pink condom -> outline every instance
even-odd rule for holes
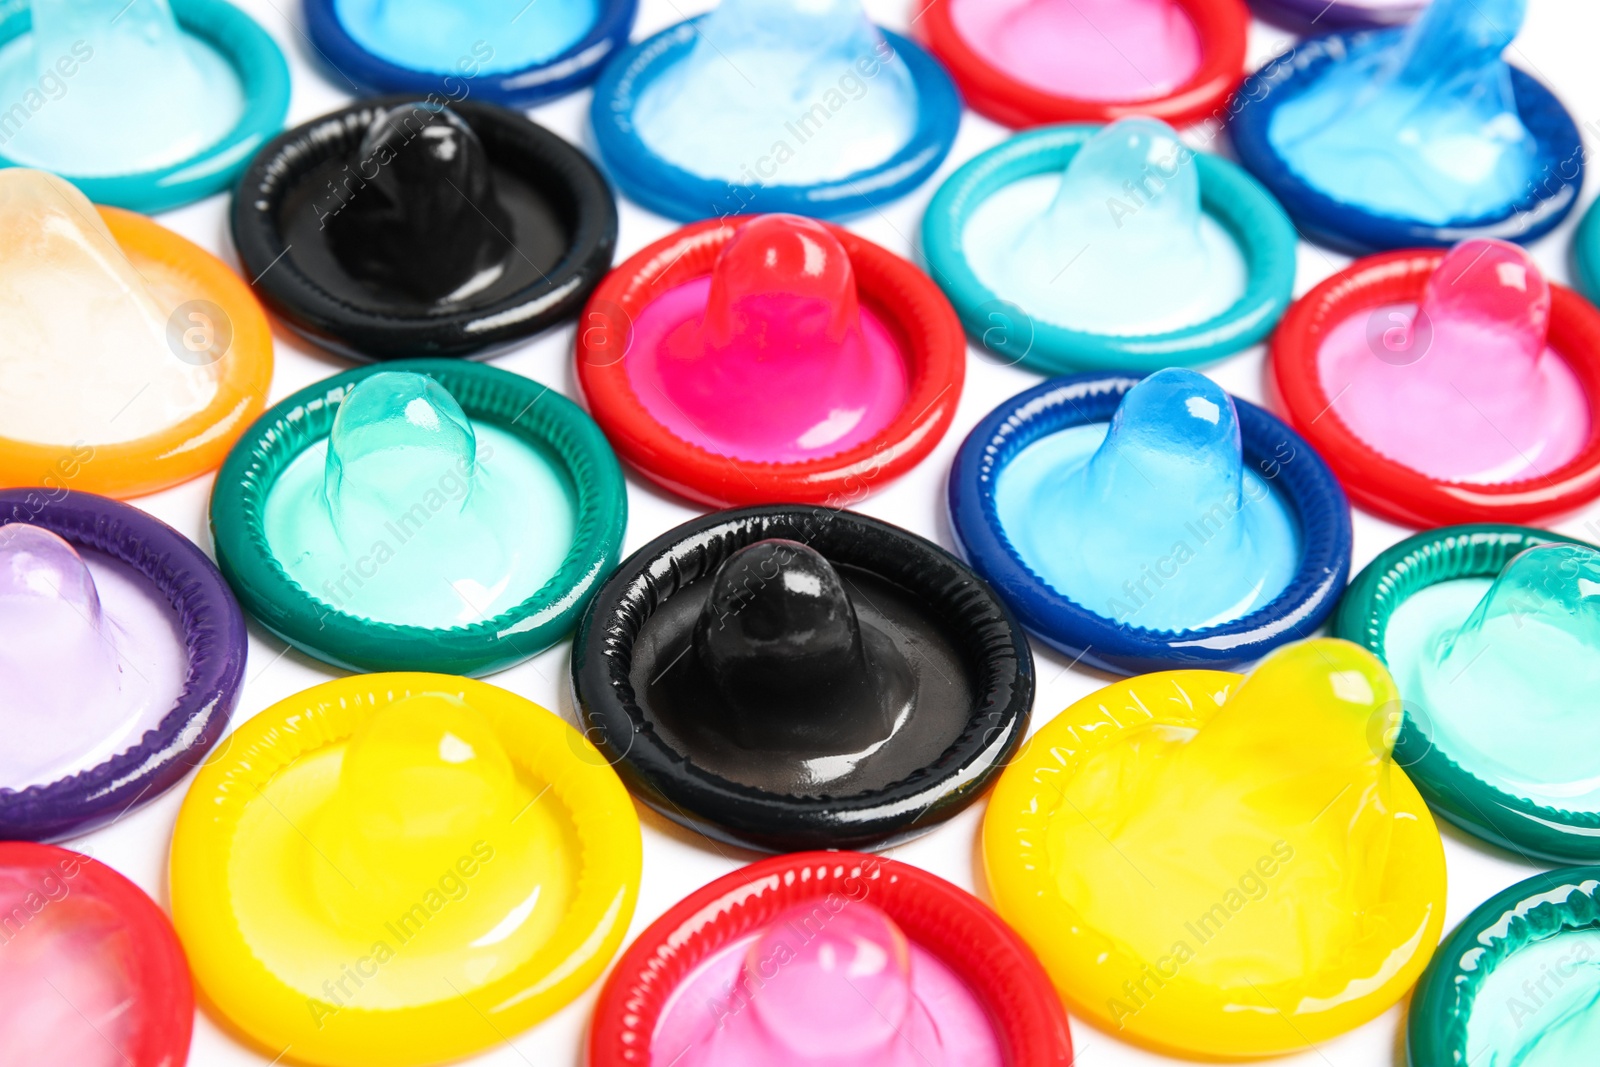
[[[1525,250],[1506,242],[1480,239],[1461,243],[1448,253],[1428,282],[1420,305],[1386,305],[1344,320],[1330,330],[1318,353],[1319,381],[1340,420],[1374,450],[1431,478],[1477,484],[1510,482],[1540,477],[1572,460],[1586,444],[1590,429],[1587,399],[1571,367],[1546,344],[1552,298],[1547,282]]]

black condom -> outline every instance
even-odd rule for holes
[[[581,626],[574,658],[575,687],[588,732],[637,792],[667,817],[727,841],[770,849],[880,845],[913,835],[952,815],[978,794],[1020,740],[1032,694],[1031,659],[1019,629],[986,585],[946,552],[908,533],[853,513],[766,507],[718,513],[678,528],[634,555],[603,588]]]
[[[323,345],[358,359],[490,354],[575,314],[610,266],[616,235],[616,205],[604,180],[581,152],[514,111],[465,101],[449,105],[390,96],[366,101],[283,134],[260,151],[243,178],[233,206],[233,229],[245,269],[274,311],[298,331]]]

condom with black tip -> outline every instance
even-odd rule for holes
[[[617,231],[616,203],[604,179],[580,151],[511,109],[463,100],[447,105],[395,96],[369,99],[289,131],[268,144],[254,159],[237,188],[231,223],[242,266],[272,310],[305,338],[353,359],[372,360],[430,356],[487,357],[574,315],[611,266]]]
[[[957,813],[978,796],[1009,759],[1025,732],[1034,686],[1032,657],[1017,621],[984,582],[950,554],[907,531],[849,511],[765,505],[713,513],[670,531],[632,555],[601,590],[580,624],[572,658],[575,694],[588,736],[614,764],[632,791],[669,819],[716,839],[763,850],[884,847],[920,834]]]

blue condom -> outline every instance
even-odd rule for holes
[[[511,106],[526,106],[564,95],[591,83],[615,54],[625,47],[636,13],[636,0],[344,0],[304,0],[308,34],[337,81],[353,81],[369,91],[436,96],[445,103],[471,98]]]
[[[78,0],[15,6],[0,23],[0,100],[15,102],[0,115],[0,166],[25,166],[57,173],[82,190],[92,201],[149,213],[176,207],[227,188],[260,145],[280,128],[288,108],[289,78],[284,58],[272,39],[248,16],[223,0]]]
[[[1234,669],[1285,643],[1309,636],[1332,611],[1348,576],[1351,542],[1349,503],[1324,463],[1297,434],[1267,412],[1231,397],[1200,374],[1172,368],[1144,378],[1093,373],[1055,379],[1005,402],[981,422],[962,444],[949,478],[948,499],[956,541],[973,567],[993,584],[1031,632],[1050,645],[1095,667],[1126,674],[1180,668]]]
[[[1171,128],[1151,118],[1132,118],[1106,126],[1053,126],[1019,135],[965,164],[939,188],[924,217],[922,247],[930,272],[951,300],[969,333],[997,358],[1053,373],[1094,366],[1144,371],[1217,359],[1263,339],[1278,321],[1292,297],[1296,239],[1291,223],[1264,189],[1233,163],[1186,148]]]
[[[1253,75],[1242,89],[1232,136],[1241,159],[1277,196],[1304,231],[1321,242],[1358,253],[1414,246],[1442,246],[1481,236],[1528,242],[1557,225],[1573,207],[1582,183],[1583,153],[1576,125],[1547,88],[1500,57],[1522,24],[1527,0],[1435,0],[1410,28],[1329,36],[1312,41]]]
[[[653,211],[681,221],[777,211],[829,219],[858,214],[905,194],[929,177],[948,154],[959,125],[961,103],[949,76],[924,50],[905,38],[871,25],[857,0],[725,0],[710,14],[681,23],[635,46],[611,64],[597,84],[591,114],[601,158],[624,193]]]

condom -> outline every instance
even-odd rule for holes
[[[604,281],[585,310],[576,345],[577,377],[589,408],[623,457],[656,483],[697,500],[719,505],[779,501],[849,503],[907,471],[934,449],[954,416],[964,378],[965,348],[958,322],[935,286],[910,264],[848,231],[794,215],[770,215],[693,224],[637,253]]]
[[[1251,9],[1262,18],[1301,32],[1313,34],[1339,30],[1387,27],[1410,23],[1427,5],[1429,0],[1335,0],[1331,4],[1325,0],[1250,0]]]
[[[1060,127],[1023,133],[966,163],[939,188],[923,219],[922,246],[932,274],[955,306],[968,333],[992,360],[1056,374],[1078,366],[1149,370],[1216,359],[1264,339],[1289,303],[1293,285],[1296,239],[1288,220],[1261,187],[1230,162],[1187,149],[1169,126],[1152,119],[1131,117],[1104,127]]]
[[[1247,676],[1205,671],[1166,672],[1115,683],[1070,707],[1040,730],[996,785],[983,825],[983,862],[998,911],[1035,951],[1071,1011],[1119,1037],[1172,1055],[1213,1057],[1270,1056],[1300,1051],[1375,1018],[1403,997],[1424,967],[1441,931],[1445,898],[1444,856],[1437,829],[1417,790],[1395,765],[1381,724],[1399,700],[1392,680],[1375,657],[1348,642],[1320,638],[1277,650]]]
[[[601,158],[625,195],[653,211],[679,221],[778,211],[832,219],[871,210],[911,191],[933,174],[950,150],[959,125],[960,99],[945,70],[915,43],[869,23],[858,0],[722,0],[711,13],[673,26],[620,54],[597,82],[590,113]]]
[[[9,342],[0,358],[7,385],[0,407],[0,484],[93,492],[119,497],[138,496],[178,484],[214,468],[263,403],[272,371],[272,341],[265,315],[244,283],[213,256],[148,219],[112,208],[95,209],[76,188],[57,177],[25,168],[6,168],[0,175],[0,314],[7,315]]]
[[[1272,376],[1289,419],[1329,461],[1358,503],[1413,526],[1495,519],[1528,520],[1572,510],[1600,493],[1600,315],[1570,290],[1547,282],[1527,252],[1503,242],[1474,239],[1443,253],[1420,250],[1368,257],[1321,283],[1292,307],[1272,342]]]
[[[1439,947],[1411,1002],[1406,1031],[1408,1063],[1418,1066],[1434,1063],[1473,1063],[1491,1067],[1548,1067],[1581,1062],[1600,1036],[1593,1005],[1600,992],[1600,937],[1594,929],[1600,868],[1574,867],[1534,875],[1506,889],[1476,908]]]
[[[581,152],[516,112],[490,104],[375,97],[288,131],[259,151],[242,180],[232,208],[232,230],[243,264],[272,309],[311,342],[358,360],[493,354],[573,316],[611,264],[617,229],[615,203],[604,179]]]
[[[626,45],[637,7],[636,0],[541,0],[535,8],[522,0],[498,0],[466,6],[443,0],[306,0],[304,8],[308,37],[332,68],[370,91],[407,93],[455,101],[471,97],[508,106],[525,107],[562,96],[593,82],[609,58]]]
[[[525,378],[482,365],[437,360],[395,362],[342,374],[294,394],[267,413],[230,457],[212,495],[211,516],[220,566],[248,610],[283,639],[320,659],[361,671],[426,665],[449,673],[483,674],[519,663],[563,637],[618,558],[627,512],[621,472],[597,427],[571,402]]]
[[[222,0],[35,0],[15,6],[0,23],[0,99],[13,101],[0,150],[0,165],[32,167],[62,175],[97,202],[149,213],[174,208],[225,189],[235,181],[248,155],[282,126],[289,102],[289,70],[275,42],[249,16]]]
[[[1304,440],[1271,415],[1228,394],[1197,372],[1169,368],[1145,378],[1094,373],[1057,379],[1020,394],[988,414],[965,439],[949,475],[948,500],[957,546],[1037,637],[1078,660],[1120,674],[1184,666],[1237,666],[1311,631],[1332,612],[1350,569],[1350,509],[1333,476]]]
[[[182,1067],[187,1062],[194,1019],[193,993],[183,952],[164,913],[143,891],[115,871],[83,854],[45,845],[0,840],[0,914],[7,916],[0,942],[6,965],[0,969],[0,1027],[4,1028],[7,1057],[18,1063],[71,1063],[79,1067]]]
[[[601,995],[588,1043],[590,1067],[616,1067],[640,1061],[640,1048],[648,1048],[649,1061],[709,1067],[742,1063],[867,1065],[1070,1067],[1073,1052],[1065,1016],[1038,963],[1010,930],[973,897],[929,873],[898,862],[847,852],[819,852],[771,858],[730,873],[682,900],[648,928],[620,960]]]
[[[1434,0],[1409,28],[1332,35],[1307,43],[1253,75],[1241,91],[1241,106],[1230,127],[1240,159],[1277,196],[1302,231],[1313,239],[1356,254],[1423,245],[1448,245],[1470,237],[1499,237],[1528,242],[1556,226],[1574,206],[1582,181],[1582,149],[1575,123],[1545,86],[1500,58],[1522,24],[1527,0]]]
[[[954,558],[912,534],[854,513],[773,506],[714,513],[669,531],[631,556],[598,594],[580,626],[573,658],[574,692],[587,732],[639,798],[668,818],[714,838],[773,852],[815,847],[885,846],[932,828],[972,802],[1015,749],[1025,728],[1034,682],[1027,642],[1004,607]]]
[[[82,493],[0,490],[0,683],[9,695],[0,722],[8,741],[0,757],[0,838],[43,840],[78,834],[118,818],[176,784],[218,740],[240,695],[246,648],[243,616],[216,569],[198,548],[171,528],[127,505]]]
[[[1394,752],[1436,812],[1473,834],[1519,853],[1576,863],[1600,858],[1594,839],[1600,818],[1594,770],[1587,766],[1588,690],[1600,675],[1600,549],[1552,533],[1524,527],[1484,524],[1452,527],[1413,536],[1381,555],[1354,580],[1336,620],[1336,632],[1369,648],[1390,666],[1404,698],[1404,715],[1388,725],[1396,736]]]
[[[265,1049],[292,1047],[303,1062],[330,1065],[439,1063],[493,1047],[564,1006],[600,974],[626,932],[638,889],[641,844],[637,816],[615,775],[585,739],[547,710],[490,685],[443,675],[397,672],[330,681],[284,700],[241,726],[195,779],[177,820],[170,869],[173,918],[199,986],[220,1015]]]
[[[1243,74],[1249,13],[1239,0],[1002,0],[935,0],[916,19],[935,55],[950,68],[966,100],[978,111],[1010,127],[1026,127],[1059,122],[1107,122],[1137,114],[1179,124],[1199,121],[1218,111]]]

